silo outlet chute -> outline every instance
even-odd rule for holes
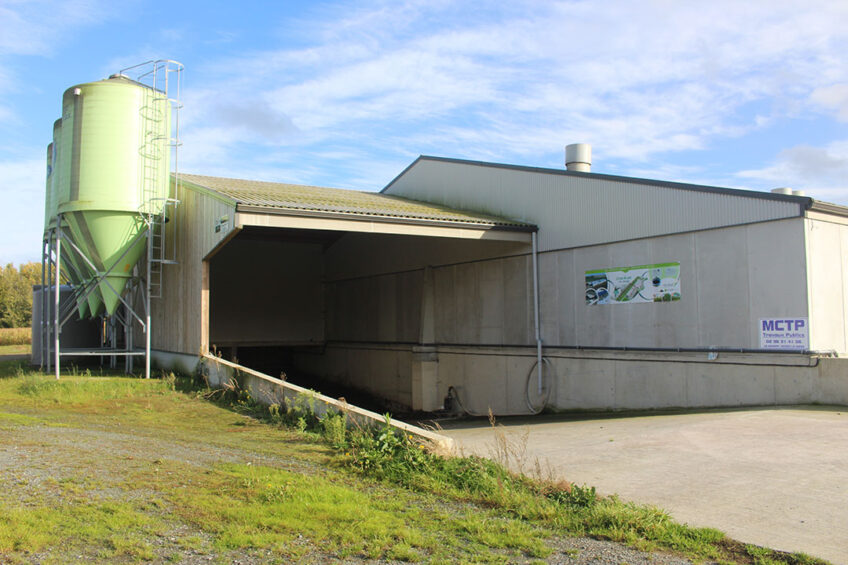
[[[179,145],[171,114],[179,107],[179,85],[182,65],[173,61],[151,61],[131,68],[100,81],[80,84],[67,89],[62,96],[62,117],[54,125],[52,150],[47,150],[53,166],[48,168],[47,194],[45,200],[45,261],[61,265],[73,286],[79,315],[117,317],[127,334],[122,345],[131,370],[132,342],[131,334],[134,321],[140,324],[146,335],[147,375],[149,371],[150,304],[151,281],[163,264],[176,262],[164,256],[164,223],[168,209],[177,206],[178,184],[172,192],[171,173],[172,154]],[[58,335],[66,313],[57,311],[51,321],[58,353]]]

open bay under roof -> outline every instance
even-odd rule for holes
[[[453,208],[385,194],[342,189],[185,174],[180,177],[182,184],[190,189],[213,193],[231,201],[236,211],[235,228],[250,226],[428,236],[511,241],[529,241],[530,233],[538,229],[534,225],[506,218]]]

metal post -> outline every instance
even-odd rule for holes
[[[123,321],[124,330],[125,350],[128,352],[132,351],[133,346],[132,325],[129,320],[130,316],[128,307],[124,306],[123,308],[127,311]],[[132,356],[128,355],[125,358],[125,368],[124,370],[126,374],[131,374],[133,369]]]
[[[61,327],[59,319],[60,303],[60,274],[61,240],[61,234],[58,230],[55,240],[55,282],[54,305],[54,359],[55,377],[58,381],[60,377],[60,337]]]
[[[117,330],[115,320],[116,316],[108,316],[109,323],[110,339],[110,346],[113,350],[117,348]],[[114,355],[110,355],[110,368],[116,369],[117,365],[117,357]]]
[[[47,271],[46,282],[45,286],[42,290],[42,303],[45,310],[43,317],[44,321],[44,335],[45,349],[43,353],[46,363],[46,372],[50,373],[52,369],[52,315],[53,302],[50,298],[50,290],[52,287],[52,279],[50,270],[52,265],[52,252],[54,232],[51,230],[48,234],[48,239],[46,243]]]
[[[144,304],[146,319],[144,330],[145,330],[145,378],[150,379],[151,333],[151,281],[153,254],[153,221],[152,216],[148,216],[148,234],[147,238],[148,248],[146,267],[146,272]],[[162,228],[164,231],[164,223]]]
[[[46,327],[45,321],[46,315],[46,285],[45,264],[47,260],[45,250],[49,251],[48,240],[42,240],[41,284],[39,294],[39,298],[41,302],[39,326],[39,368],[43,371],[45,367],[46,343],[47,340],[45,335]]]

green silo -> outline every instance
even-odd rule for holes
[[[54,174],[57,170],[59,159],[62,119],[54,121],[53,136],[54,141],[48,145],[47,154],[46,188],[45,193],[45,218],[44,223],[45,233],[50,229],[55,227],[57,214],[57,200],[56,191],[58,184],[57,178],[59,174]],[[79,292],[83,283],[91,278],[91,270],[77,256],[73,251],[67,250],[61,257],[62,270],[68,277],[73,288]],[[89,316],[89,304],[79,293],[76,298],[80,318],[83,319]],[[67,229],[67,224],[62,226]]]
[[[53,191],[53,178],[54,156],[54,143],[51,142],[47,147],[46,176],[45,205],[45,210],[44,227],[45,231],[48,229],[51,219],[55,217],[55,194]]]
[[[148,229],[142,214],[155,214],[161,211],[163,200],[168,197],[168,182],[170,166],[170,104],[163,93],[122,76],[117,76],[106,80],[78,85],[67,89],[63,96],[63,111],[56,194],[58,213],[63,215],[72,239],[83,251],[101,274],[115,266],[110,274],[88,298],[91,316],[97,315],[103,306],[110,315],[114,313],[134,267],[146,249],[145,237],[139,237]]]

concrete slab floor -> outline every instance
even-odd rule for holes
[[[568,417],[562,415],[531,418],[505,418],[498,421],[507,437],[515,443],[527,442],[525,460],[530,468],[536,461],[559,477],[578,484],[595,485],[602,494],[616,493],[623,499],[658,506],[668,511],[678,521],[692,525],[714,527],[743,542],[810,554],[843,565],[848,565],[848,407],[802,407],[730,410],[682,413]],[[493,456],[495,432],[486,420],[442,422],[445,434],[454,438],[463,453]]]

